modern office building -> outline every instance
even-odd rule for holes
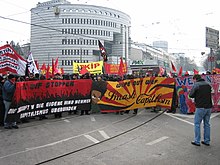
[[[153,43],[153,47],[158,48],[159,50],[159,48],[164,50],[164,51],[168,52],[168,42],[166,41],[154,41]]]
[[[92,5],[80,4],[72,4],[65,0],[53,0],[42,3],[38,3],[35,8],[31,8],[31,51],[35,60],[37,60],[40,66],[44,63],[49,63],[51,65],[52,58],[57,59],[59,56],[59,66],[64,68],[66,73],[73,73],[73,62],[90,62],[99,61],[101,58],[98,43],[99,39],[106,49],[108,54],[108,63],[119,63],[119,57],[123,57],[126,62],[130,53],[130,32],[131,20],[130,16],[123,12],[110,8]]]

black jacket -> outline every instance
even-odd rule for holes
[[[211,92],[211,88],[210,84],[205,81],[204,79],[199,79],[201,80],[197,80],[193,86],[189,94],[189,97],[194,98],[195,98],[195,104],[196,108],[212,108],[212,101]]]

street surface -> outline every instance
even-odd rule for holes
[[[39,121],[37,117],[28,123],[19,124],[19,129],[6,130],[0,127],[0,165],[32,165],[36,164],[55,165],[198,165],[220,165],[220,136],[219,132],[220,124],[220,113],[212,113],[211,122],[211,145],[207,146],[201,145],[200,147],[191,145],[194,135],[193,115],[189,115],[166,113],[161,112],[157,113],[151,112],[151,109],[139,109],[138,114],[134,116],[132,110],[129,114],[117,115],[115,113],[103,114],[95,114],[79,116],[80,115],[68,115],[64,113],[63,117],[59,119],[55,119],[53,115],[47,119]],[[201,133],[204,131],[201,128]]]

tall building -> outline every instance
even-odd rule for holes
[[[92,5],[80,4],[72,4],[65,0],[53,0],[41,3],[38,3],[36,7],[31,9],[31,51],[35,60],[37,60],[40,66],[44,63],[51,63],[53,57],[55,59],[59,57],[59,66],[64,68],[65,72],[69,73],[73,73],[73,62],[92,62],[101,60],[100,53],[98,44],[98,40],[100,40],[106,49],[109,56],[107,61],[110,63],[116,63],[119,61],[119,57],[123,57],[127,62],[130,51],[130,30],[131,20],[130,16],[123,12],[110,8]]]

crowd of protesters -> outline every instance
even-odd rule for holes
[[[7,129],[18,128],[17,124],[14,122],[10,123],[6,123],[6,119],[7,113],[8,110],[12,99],[16,84],[15,82],[26,81],[46,80],[46,75],[36,74],[31,73],[27,76],[21,76],[13,74],[9,74],[2,76],[0,76],[0,93],[0,103],[1,107],[0,112],[0,125]],[[50,80],[68,80],[87,79],[91,79],[94,81],[120,81],[128,79],[141,78],[153,76],[154,77],[158,77],[158,74],[153,74],[139,75],[129,74],[122,76],[117,75],[99,74],[95,74],[97,75],[87,73],[83,75],[75,74],[66,74],[62,75],[58,73],[56,73],[53,77],[51,76],[47,79]],[[4,92],[6,93],[4,90],[4,86],[9,83],[10,84],[11,83],[14,87],[10,95],[10,99],[6,98],[6,100],[4,100]],[[178,105],[178,100],[176,91],[174,91],[174,100],[171,109],[167,110],[168,113],[175,113]],[[80,110],[80,112],[75,111],[71,112],[68,112],[69,115],[74,114],[85,115],[89,115],[90,111]],[[156,113],[162,109],[159,107],[150,107],[152,108],[151,112],[156,112]],[[62,116],[62,112],[58,112],[54,114],[55,119],[56,118],[61,118]],[[45,115],[41,115],[37,117],[40,121],[41,120],[49,118]],[[19,121],[23,123],[29,122],[29,118],[24,118]],[[123,115],[125,113],[129,114],[129,110],[127,111],[121,111],[115,114],[119,114]],[[139,109],[134,109],[133,114],[137,114],[138,110]],[[159,77],[165,77],[165,75],[161,76]],[[175,74],[171,76],[175,77]],[[189,75],[184,75],[187,76]],[[4,106],[6,105],[7,107]]]

